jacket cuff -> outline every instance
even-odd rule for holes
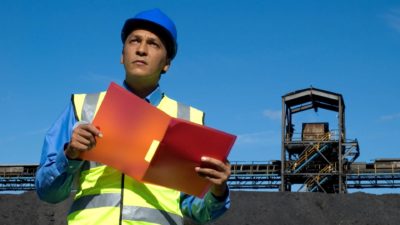
[[[63,150],[57,155],[56,162],[56,166],[59,173],[61,174],[65,172],[69,174],[73,174],[74,173],[82,166],[83,162],[84,161],[78,160],[71,160],[67,158],[64,152],[64,150]]]
[[[207,193],[204,198],[206,202],[218,207],[218,208],[222,206],[223,205],[229,205],[230,199],[230,191],[228,185],[224,196],[219,197],[215,196],[210,192],[212,191],[207,192]]]

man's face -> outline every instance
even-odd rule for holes
[[[167,57],[167,52],[165,47],[161,40],[153,33],[149,31],[145,30],[138,29],[131,32],[131,33],[127,38],[124,45],[123,53],[121,59],[121,64],[124,64],[126,75],[126,80],[132,79],[149,80],[158,82],[160,74],[167,71],[169,67],[169,60]]]

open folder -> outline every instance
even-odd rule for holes
[[[215,129],[172,117],[138,97],[119,85],[111,83],[100,107],[93,121],[93,125],[99,128],[103,134],[103,138],[98,138],[95,148],[90,151],[81,154],[81,159],[99,162],[112,167],[140,181],[151,183],[171,188],[200,197],[204,196],[211,184],[195,172],[195,166],[202,166],[201,157],[206,156],[225,161],[235,141],[236,136]]]

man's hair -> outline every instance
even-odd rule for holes
[[[142,21],[132,22],[126,29],[126,31],[131,31],[128,33],[124,33],[124,36],[122,37],[123,43],[124,46],[127,38],[130,34],[132,32],[135,30],[141,29],[149,31],[153,33],[160,39],[162,43],[165,47],[167,52],[167,58],[172,60],[172,57],[173,59],[175,53],[174,42],[172,39],[171,35],[169,35],[168,31],[167,31],[161,27],[153,23],[144,20]]]

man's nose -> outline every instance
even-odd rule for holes
[[[141,42],[138,46],[137,51],[136,49],[136,54],[142,56],[148,55],[147,54],[147,44],[145,42]]]

